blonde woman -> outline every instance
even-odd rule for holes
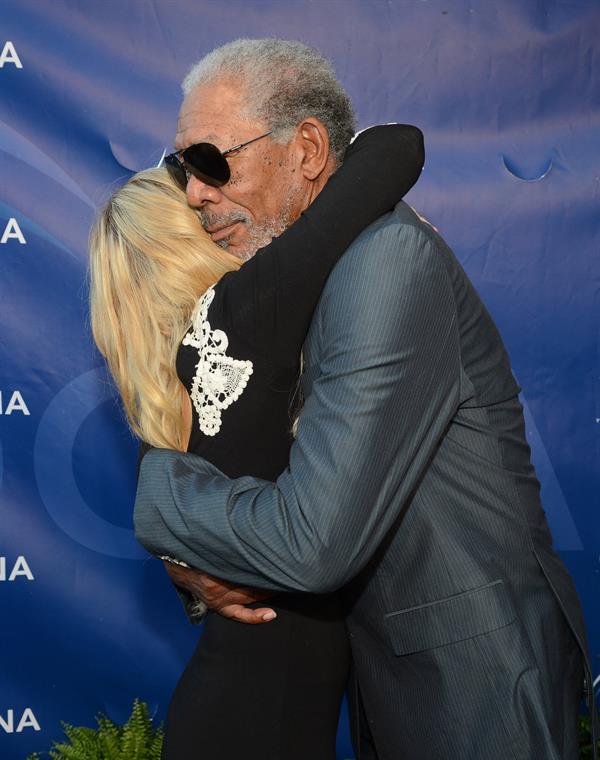
[[[274,481],[288,464],[292,421],[298,410],[293,396],[299,379],[302,344],[328,273],[350,243],[368,224],[393,207],[418,179],[423,163],[422,134],[413,126],[394,125],[367,129],[350,145],[343,164],[298,221],[244,264],[213,243],[186,202],[185,194],[163,169],[152,169],[134,176],[111,200],[94,227],[91,242],[91,306],[94,337],[116,380],[132,430],[151,446],[194,452],[209,460],[231,478],[249,474]],[[338,714],[349,668],[349,650],[338,595],[281,594],[268,600],[278,617],[265,625],[245,626],[209,611],[198,647],[177,685],[168,712],[162,759],[179,760],[200,754],[209,759],[268,758],[334,760]]]

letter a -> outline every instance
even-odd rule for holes
[[[26,244],[26,240],[22,232],[16,219],[14,218],[10,218],[6,226],[1,239],[0,240],[0,244],[4,244],[10,239],[15,239],[19,240],[20,244]]]
[[[25,576],[28,580],[33,581],[34,577],[32,572],[24,556],[20,555],[17,559],[8,579],[9,581],[13,581],[16,577],[21,576]]]
[[[1,54],[0,55],[0,68],[4,67],[5,63],[11,63],[15,65],[17,69],[22,69],[23,66],[16,50],[12,42],[8,40],[5,44]]]
[[[18,391],[14,391],[5,411],[5,415],[9,415],[16,411],[21,411],[25,416],[29,416],[30,412],[20,392]]]
[[[2,234],[2,239],[0,240],[0,244],[4,243],[11,238],[15,238],[24,246],[27,242],[16,219],[11,216]]]
[[[26,708],[16,730],[17,734],[25,728],[31,727],[36,731],[40,731],[41,729],[39,724],[31,708]]]

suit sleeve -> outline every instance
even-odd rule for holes
[[[143,460],[134,516],[137,537],[152,551],[166,551],[214,575],[236,583],[269,589],[326,592],[339,588],[359,572],[400,517],[458,406],[460,367],[456,311],[451,286],[434,241],[417,227],[399,224],[384,226],[351,257],[344,258],[336,271],[335,287],[328,286],[319,310],[322,322],[321,376],[316,380],[300,418],[297,439],[292,447],[289,468],[273,483],[246,477],[231,481],[201,458],[164,450],[152,450]]]
[[[235,272],[230,273],[221,279],[217,292],[223,300],[220,310],[229,328],[251,341],[259,352],[270,351],[280,364],[296,364],[315,308],[330,271],[350,244],[366,227],[395,206],[419,179],[424,160],[423,134],[415,126],[394,124],[372,127],[361,133],[349,147],[342,165],[330,179],[314,201],[289,228]]]

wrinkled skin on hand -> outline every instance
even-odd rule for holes
[[[194,568],[189,568],[167,561],[163,561],[166,570],[171,579],[175,584],[188,590],[196,597],[201,599],[209,608],[217,612],[224,617],[248,624],[259,624],[271,621],[277,616],[273,608],[263,607],[256,609],[245,606],[270,597],[271,593],[256,589],[237,587],[233,584],[213,577]]]

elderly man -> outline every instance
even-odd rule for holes
[[[142,461],[135,515],[137,537],[155,554],[169,554],[203,571],[170,567],[175,582],[226,615],[252,623],[257,612],[243,605],[256,599],[255,589],[317,593],[343,588],[354,666],[350,695],[354,745],[362,760],[484,759],[576,760],[576,717],[585,679],[592,697],[583,616],[572,581],[552,546],[526,441],[518,392],[500,336],[460,265],[438,234],[402,203],[357,239],[331,274],[316,311],[304,350],[303,386],[306,399],[288,469],[273,483],[246,477],[231,481],[200,457],[152,449]],[[193,68],[185,82],[176,148],[211,141],[223,150],[270,131],[259,148],[232,157],[230,182],[218,189],[190,175],[186,194],[215,240],[244,259],[296,219],[318,194],[326,177],[296,172],[298,153],[323,140],[331,157],[325,174],[329,176],[348,141],[353,120],[345,99],[319,89],[319,67],[328,65],[303,45],[274,40],[245,40],[215,50]]]

